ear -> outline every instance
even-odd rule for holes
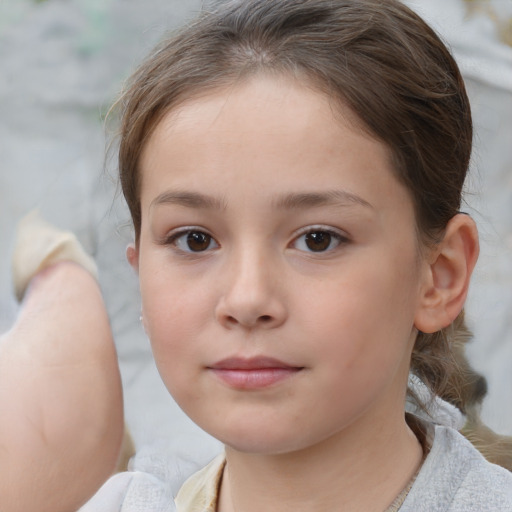
[[[456,214],[448,224],[443,239],[430,253],[426,268],[425,280],[420,297],[420,303],[415,316],[415,327],[420,331],[427,333],[433,333],[451,324],[462,310],[468,293],[470,278],[478,258],[479,248],[477,228],[470,216],[463,214]]]
[[[127,246],[126,251],[126,256],[129,263],[136,273],[138,273],[139,263],[139,252],[138,248],[135,243],[132,243]]]

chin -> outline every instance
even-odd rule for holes
[[[270,429],[255,426],[242,432],[212,432],[212,435],[228,447],[238,452],[250,454],[271,455],[279,455],[294,452],[306,448],[310,445],[307,440],[294,438],[293,433],[297,434],[291,429],[285,432],[278,432],[273,429]]]

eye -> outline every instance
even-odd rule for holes
[[[211,235],[199,230],[188,230],[184,231],[181,231],[172,235],[166,242],[175,246],[180,250],[187,253],[198,253],[217,248],[218,245]]]
[[[322,252],[326,252],[334,249],[347,240],[345,237],[340,234],[330,230],[317,228],[313,228],[302,234],[295,239],[293,243],[294,248],[302,251],[319,253]]]

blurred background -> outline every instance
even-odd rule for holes
[[[125,392],[127,422],[138,448],[178,440],[181,446],[213,454],[218,445],[183,415],[161,384],[139,321],[140,307],[136,280],[123,255],[132,236],[129,217],[116,189],[115,162],[105,160],[106,141],[113,134],[105,133],[104,118],[130,72],[166,31],[181,24],[201,8],[200,0],[0,0],[0,333],[8,329],[18,309],[11,290],[10,259],[16,222],[27,212],[37,207],[45,218],[60,227],[73,230],[90,253],[96,258],[118,349]],[[476,133],[474,154],[465,209],[475,217],[481,233],[482,251],[467,310],[475,335],[469,354],[474,366],[488,378],[489,390],[482,417],[496,432],[512,434],[512,0],[480,1],[448,0],[411,1],[406,2],[421,13],[448,42],[465,76],[474,112]]]

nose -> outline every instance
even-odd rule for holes
[[[270,329],[278,327],[285,322],[287,315],[287,310],[283,294],[282,278],[279,274],[279,268],[266,258],[253,254],[240,256],[236,261],[226,262],[225,275],[225,285],[218,302],[215,313],[218,322],[225,327],[231,329],[238,327],[249,329],[261,328]]]

